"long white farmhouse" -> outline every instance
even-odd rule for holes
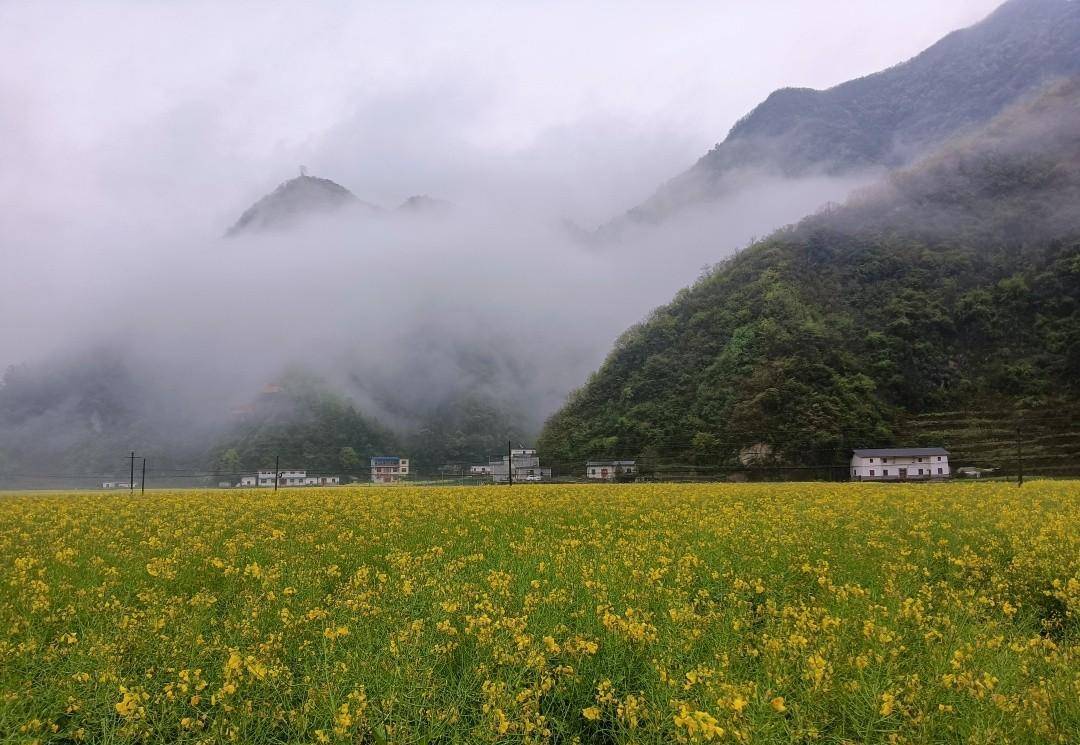
[[[950,477],[949,454],[943,447],[927,448],[861,449],[854,450],[851,462],[851,479],[861,481],[894,481],[944,479]]]
[[[272,469],[264,469],[258,471],[256,475],[245,475],[241,477],[239,487],[270,487],[274,485],[276,473],[278,486],[327,486],[340,484],[340,476],[308,476],[306,470],[296,469],[283,469],[277,472]]]

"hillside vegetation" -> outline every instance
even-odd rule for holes
[[[505,422],[516,418],[493,399],[479,395],[462,395],[424,412],[412,430],[401,435],[383,426],[380,422],[364,413],[352,399],[337,393],[319,378],[294,371],[282,378],[274,393],[259,395],[245,413],[236,416],[216,442],[210,466],[223,479],[234,479],[237,473],[272,467],[278,455],[283,466],[303,467],[315,473],[346,474],[366,480],[371,456],[393,454],[411,457],[414,473],[431,474],[446,463],[459,468],[474,463],[486,463],[489,457],[504,452],[507,437],[523,438],[520,433],[506,427]]]
[[[1077,398],[1080,384],[1080,83],[1073,79],[1005,112],[987,127],[838,208],[832,208],[781,231],[723,263],[621,337],[603,366],[546,425],[541,444],[547,458],[570,464],[590,456],[629,456],[708,463],[732,463],[742,448],[760,443],[774,463],[805,464],[834,462],[850,446],[897,443],[897,426],[914,414],[1022,404],[1028,407]]]
[[[296,372],[292,372],[257,398],[247,411],[237,416],[217,443],[211,465],[218,478],[236,482],[237,474],[274,466],[277,457],[284,468],[304,467],[314,473],[366,475],[369,459],[373,456],[396,452],[399,444],[395,436],[359,411],[350,399],[333,392],[315,377]]]

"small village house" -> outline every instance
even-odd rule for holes
[[[306,471],[293,469],[279,471],[278,486],[299,486],[304,485],[304,481],[306,477]]]
[[[254,475],[245,475],[241,477],[239,486],[244,487],[267,486],[273,486],[275,473],[273,470],[260,470]]]
[[[609,480],[632,477],[637,474],[636,460],[608,460],[606,461],[587,461],[586,466],[586,474],[588,479]]]
[[[480,464],[482,465],[473,465],[469,467],[469,476],[489,476],[493,473],[493,469],[490,464],[486,465]]]
[[[301,486],[327,486],[340,484],[340,476],[309,476],[306,470],[300,469],[284,469],[276,473],[278,477],[277,483],[278,487],[290,486],[294,487]],[[245,475],[241,477],[239,487],[273,487],[275,482],[275,471],[271,469],[259,470],[255,475]]]
[[[552,478],[552,472],[550,468],[541,468],[535,449],[529,449],[522,448],[512,450],[498,461],[491,461],[489,465],[491,469],[492,479],[494,483],[506,483],[510,481],[511,475],[514,482],[537,482]]]
[[[241,477],[240,486],[245,487],[270,487],[274,486],[275,478],[275,471],[271,469],[268,470],[264,469],[259,471],[254,475],[246,475]]]
[[[921,448],[855,449],[851,461],[851,479],[859,481],[895,481],[945,479],[951,477],[948,456],[948,451],[940,447]]]
[[[370,459],[371,481],[375,483],[395,483],[408,478],[410,472],[408,459],[395,456],[377,456]]]

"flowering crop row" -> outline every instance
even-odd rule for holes
[[[1080,483],[1035,481],[1021,489],[1005,484],[600,485],[263,491],[159,491],[144,495],[8,495],[0,500],[0,741],[7,742],[834,742],[1073,742],[1080,729]]]

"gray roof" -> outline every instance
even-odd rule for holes
[[[940,456],[949,454],[946,449],[939,447],[931,447],[929,448],[905,448],[883,449],[855,449],[853,452],[856,457],[905,457]]]
[[[636,461],[632,460],[610,460],[608,461],[587,461],[586,465],[591,467],[594,466],[631,466],[636,465]]]

